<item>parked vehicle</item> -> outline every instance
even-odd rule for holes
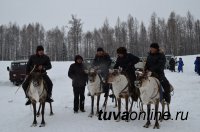
[[[15,61],[11,62],[11,66],[9,67],[8,65],[7,69],[9,72],[9,79],[13,84],[17,86],[21,84],[22,84],[23,80],[24,81],[26,74],[26,70],[27,60],[24,60],[20,61]]]

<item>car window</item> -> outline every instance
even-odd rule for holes
[[[11,63],[11,68],[12,70],[25,69],[26,67],[26,62],[19,62],[17,63]]]

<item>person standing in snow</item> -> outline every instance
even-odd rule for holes
[[[179,58],[178,65],[178,70],[179,74],[181,72],[183,72],[183,68],[184,64],[182,58]]]
[[[198,56],[197,55],[195,62],[194,61],[195,67],[195,72],[199,74],[200,76],[200,57]]]
[[[145,71],[146,73],[150,71],[151,73],[152,71],[152,76],[157,77],[160,82],[164,90],[163,95],[164,98],[167,103],[170,103],[171,99],[171,97],[170,93],[171,87],[169,82],[165,76],[164,70],[166,61],[166,58],[164,54],[160,49],[158,43],[152,43],[150,46],[150,51],[148,56],[147,59],[145,67]]]
[[[169,62],[170,68],[169,68],[171,72],[175,72],[175,65],[176,63],[174,58],[172,57]]]
[[[80,112],[85,112],[84,105],[85,97],[84,93],[85,95],[85,88],[88,78],[88,77],[84,70],[83,60],[82,56],[78,55],[76,55],[75,58],[75,63],[71,64],[69,69],[68,74],[69,78],[73,79],[72,80],[72,82],[74,97],[74,113],[78,113],[78,110],[82,111]]]

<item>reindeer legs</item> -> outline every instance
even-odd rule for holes
[[[125,106],[126,112],[129,112],[128,108],[129,100],[129,96],[125,96]],[[129,118],[128,120],[125,121],[128,122],[129,122]]]
[[[97,110],[95,115],[98,116],[99,112],[99,105],[100,99],[100,95],[98,95],[97,98]]]
[[[42,112],[41,110],[42,116],[42,120],[40,126],[40,127],[44,127],[45,125],[44,117],[45,109],[45,102],[43,102],[42,105]]]
[[[88,117],[92,117],[94,114],[94,109],[93,111],[94,107],[94,96],[91,96],[91,112]]]
[[[155,121],[154,130],[155,128],[158,129],[160,128],[158,121],[158,113],[159,103],[159,99],[158,99],[155,104]]]
[[[34,115],[34,120],[31,126],[33,127],[37,126],[36,113],[36,103],[34,103],[36,102],[32,103]]]
[[[49,105],[50,103],[50,116],[54,115],[52,108],[52,103],[50,101]]]
[[[49,102],[50,106],[50,116],[54,115],[52,108],[52,104],[53,103]],[[41,116],[40,115],[41,106],[42,104],[40,102],[39,107],[37,113],[37,117]]]
[[[105,112],[106,110],[108,98],[108,96],[106,96],[103,104],[102,109],[103,107]]]
[[[118,104],[118,113],[122,112],[121,111],[121,98],[117,98]],[[117,122],[119,122],[121,118],[120,115],[116,121]]]
[[[37,117],[41,116],[40,115],[41,104],[40,102],[39,107],[37,113]]]
[[[150,118],[151,104],[148,104],[147,107],[147,121],[145,125],[143,127],[147,128],[151,125]]]

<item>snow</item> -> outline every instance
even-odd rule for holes
[[[8,72],[5,68],[10,65],[10,61],[0,61],[0,102],[1,108],[0,113],[1,117],[0,124],[0,132],[33,132],[37,131],[44,132],[67,132],[65,131],[74,132],[83,132],[81,131],[94,132],[105,131],[114,132],[131,131],[144,132],[149,131],[147,132],[155,131],[152,126],[147,129],[142,126],[147,122],[143,120],[132,120],[128,122],[123,121],[117,122],[112,118],[112,120],[98,120],[98,117],[89,118],[88,116],[90,112],[90,97],[86,96],[85,105],[86,112],[84,113],[79,112],[78,114],[73,114],[73,93],[71,84],[71,80],[67,77],[68,68],[72,62],[52,62],[53,67],[48,73],[54,84],[53,93],[54,102],[53,103],[53,109],[54,115],[49,117],[49,104],[46,105],[45,116],[46,126],[42,128],[39,127],[39,125],[36,127],[30,127],[33,121],[33,112],[32,107],[24,105],[26,101],[22,88],[15,94],[18,87],[9,82]],[[183,121],[179,118],[178,120],[170,120],[161,122],[160,125],[161,127],[159,131],[165,132],[172,131],[180,132],[187,131],[197,132],[200,127],[199,123],[200,121],[200,115],[199,111],[200,107],[200,77],[194,71],[194,62],[196,55],[191,56],[183,56],[184,66],[184,73],[173,73],[167,70],[165,72],[166,76],[175,88],[174,96],[172,97],[171,110],[172,118],[176,118],[176,112],[182,111],[184,112],[183,117],[185,117],[188,111],[188,119]],[[113,108],[114,105],[109,98],[108,107],[108,111],[117,111],[117,108]],[[137,105],[138,104],[134,104],[134,111],[139,112]],[[42,122],[41,121],[41,117],[37,118],[38,123]],[[102,106],[103,98],[102,96],[100,106]],[[124,110],[124,101],[122,106]],[[151,121],[152,125],[154,124],[154,121]],[[85,95],[88,91],[86,90]]]

